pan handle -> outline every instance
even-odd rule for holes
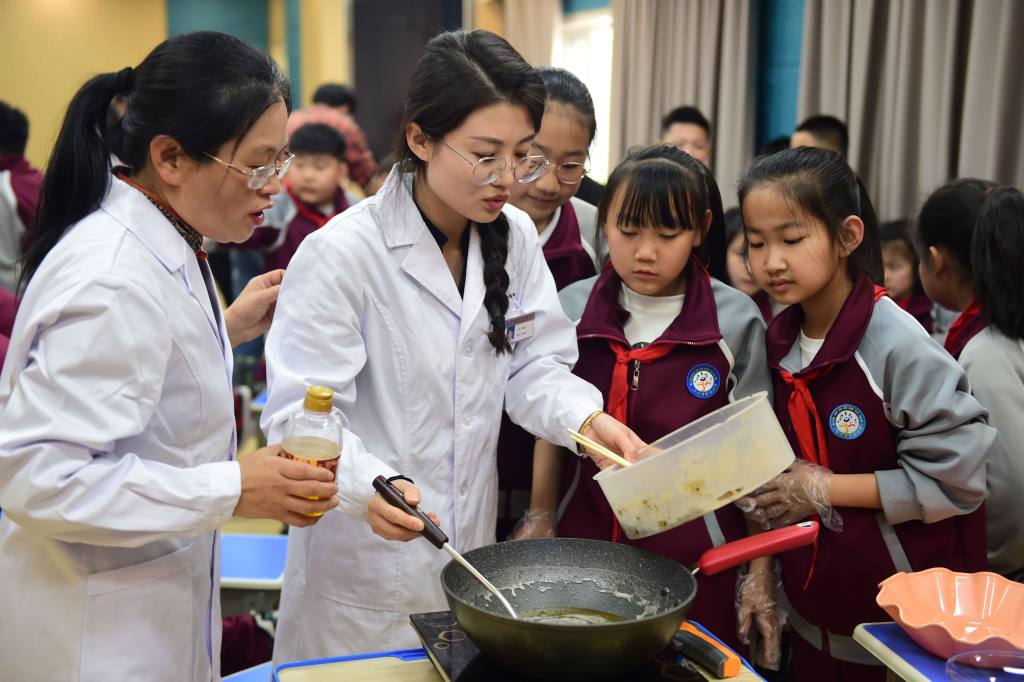
[[[704,552],[700,559],[697,570],[707,575],[712,575],[741,564],[755,558],[790,550],[812,544],[818,538],[819,526],[818,521],[810,520],[775,530],[765,532],[713,548]]]
[[[436,547],[440,550],[448,541],[448,537],[425,513],[407,503],[401,491],[383,476],[377,476],[373,482],[373,486],[386,502],[410,515],[417,517],[423,522],[424,528],[420,533]]]

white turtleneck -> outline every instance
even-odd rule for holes
[[[659,338],[681,312],[686,295],[656,296],[643,295],[633,291],[623,283],[618,301],[630,315],[624,326],[624,332],[629,345],[634,346],[639,343],[650,343]]]

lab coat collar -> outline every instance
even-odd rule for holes
[[[100,208],[130,231],[171,273],[182,269],[188,257],[195,257],[186,242],[178,233],[167,219],[143,194],[118,178],[111,176],[110,186]]]
[[[375,196],[380,219],[379,224],[387,247],[391,250],[411,246],[401,263],[402,269],[465,322],[459,336],[464,336],[482,304],[485,293],[478,227],[473,223],[466,229],[470,231],[466,262],[464,294],[460,296],[456,283],[452,277],[434,235],[430,231],[414,201],[411,194],[412,174],[398,172],[397,167],[392,170],[380,192]]]

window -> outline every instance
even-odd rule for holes
[[[610,8],[568,14],[563,21],[560,39],[555,42],[553,65],[566,69],[580,78],[590,91],[595,107],[597,134],[591,147],[590,176],[599,182],[605,182],[610,172],[609,163],[610,144],[609,140],[613,33],[612,15]]]

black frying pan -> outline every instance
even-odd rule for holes
[[[463,567],[452,560],[441,572],[441,583],[454,616],[478,648],[512,670],[550,679],[595,679],[621,674],[650,661],[668,644],[688,612],[697,592],[696,571],[714,574],[758,557],[810,544],[817,537],[818,524],[812,521],[756,535],[706,551],[693,574],[676,561],[627,545],[602,541],[565,538],[513,541],[486,546],[464,553],[464,558],[497,587],[509,601],[521,619],[513,619],[490,592]],[[387,501],[424,521],[423,535],[440,549],[448,542],[446,535],[421,511],[408,505],[400,491],[380,476],[373,486]],[[598,612],[618,619],[614,622],[537,622],[530,617],[559,615],[566,611],[587,617]]]

